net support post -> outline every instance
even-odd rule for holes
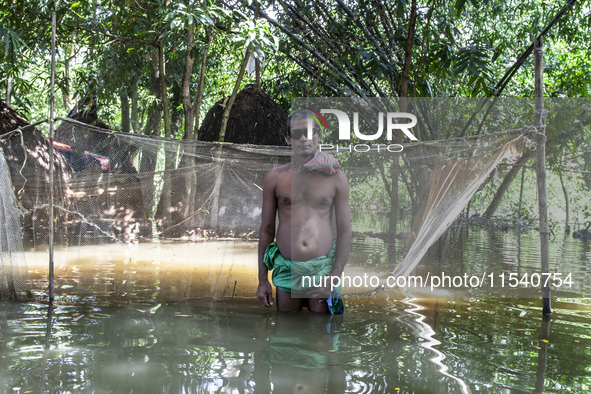
[[[546,123],[543,94],[543,36],[538,36],[534,40],[535,80],[535,116],[537,132],[537,161],[536,168],[538,195],[541,260],[541,268],[542,276],[549,274],[549,231],[546,186],[546,173],[545,169],[546,153],[546,137],[545,133]],[[551,291],[548,283],[542,283],[542,311],[544,316],[551,316]]]
[[[48,151],[49,163],[49,210],[48,214],[49,218],[49,274],[48,281],[49,303],[51,304],[54,299],[54,212],[54,151],[53,147],[54,129],[54,114],[55,92],[56,47],[56,12],[52,12],[52,28],[51,51],[51,72],[50,95],[49,134],[49,147]]]

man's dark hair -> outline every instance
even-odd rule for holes
[[[309,109],[305,108],[303,108],[293,112],[292,113],[292,114],[288,116],[286,124],[285,133],[287,135],[289,135],[290,131],[290,126],[292,118],[293,119],[306,119],[310,117],[314,118],[315,116],[314,112]],[[316,122],[314,122],[313,130],[320,133],[321,129],[320,128]]]

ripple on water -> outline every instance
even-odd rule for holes
[[[119,306],[56,306],[53,312],[51,335],[46,337],[47,307],[34,304],[3,304],[0,321],[0,367],[4,372],[0,380],[0,391],[16,387],[37,389],[42,385],[46,391],[132,391],[232,390],[255,392],[301,387],[313,392],[338,387],[347,392],[405,392],[421,393],[483,391],[487,392],[532,391],[541,383],[548,392],[584,392],[591,382],[590,353],[591,302],[556,301],[546,341],[540,341],[543,330],[539,300],[457,299],[346,299],[347,309],[345,316],[320,316],[304,312],[293,315],[278,314],[251,301],[174,303]],[[545,373],[540,375],[540,356],[544,354]]]

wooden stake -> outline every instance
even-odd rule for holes
[[[49,276],[48,280],[49,284],[49,303],[53,303],[54,297],[54,216],[54,151],[53,147],[54,129],[54,113],[55,91],[56,48],[56,12],[52,12],[52,29],[51,52],[51,71],[50,94],[49,135],[49,208]]]
[[[545,150],[546,134],[545,136],[546,119],[543,96],[543,36],[535,37],[534,44],[535,70],[535,83],[536,127],[538,132],[537,137],[537,164],[536,168],[537,178],[539,210],[540,235],[541,251],[541,266],[542,278],[545,274],[549,275],[549,232],[546,189],[546,182],[545,161],[546,157]],[[550,287],[542,285],[543,315],[551,315]]]

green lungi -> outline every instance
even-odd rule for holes
[[[332,247],[328,255],[322,256],[303,262],[287,260],[281,255],[277,246],[276,242],[272,242],[266,249],[264,256],[264,262],[268,269],[272,271],[272,279],[273,285],[284,292],[301,291],[305,291],[314,287],[308,286],[302,287],[302,277],[311,277],[310,281],[313,284],[323,283],[323,277],[329,276],[332,272],[336,250],[336,240],[334,240]],[[340,286],[336,289],[340,293],[341,288]],[[306,285],[309,283],[308,279],[305,279]],[[326,284],[330,286],[330,279]]]

